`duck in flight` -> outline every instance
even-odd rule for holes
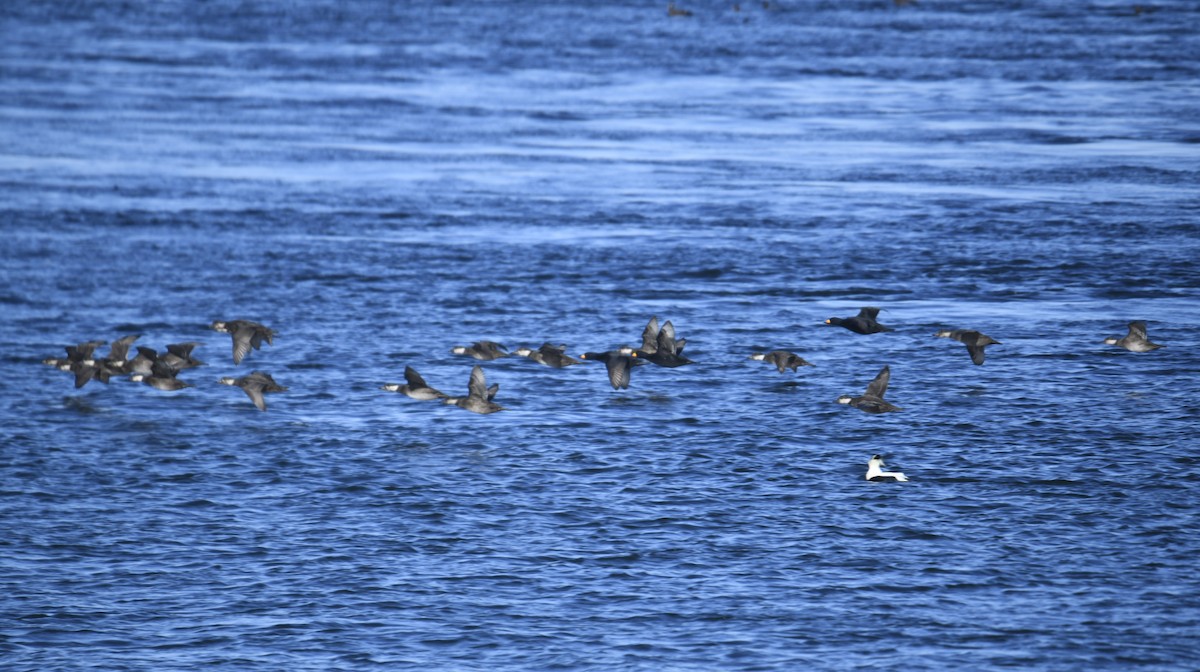
[[[671,321],[665,321],[660,330],[656,316],[652,316],[642,334],[642,346],[637,352],[637,357],[663,367],[674,368],[694,362],[681,354],[686,344],[686,339],[677,339],[675,329]]]
[[[942,330],[935,333],[934,337],[949,338],[965,344],[974,364],[982,365],[985,359],[984,346],[1002,343],[978,331],[970,330]]]
[[[1116,345],[1132,352],[1148,352],[1165,346],[1149,341],[1146,330],[1146,325],[1144,321],[1133,321],[1128,324],[1128,332],[1126,336],[1120,338],[1114,337],[1107,337],[1102,343],[1109,345]]]
[[[857,316],[847,318],[831,317],[825,321],[825,325],[840,326],[859,334],[869,334],[892,331],[892,329],[881,324],[876,321],[880,308],[874,307],[862,307]]]
[[[230,377],[219,378],[219,384],[241,387],[256,407],[261,411],[267,411],[264,394],[268,392],[279,392],[288,391],[287,387],[278,385],[270,374],[260,371],[255,371],[247,375],[238,378]]]
[[[498,383],[488,388],[483,370],[477,363],[471,371],[468,386],[468,395],[464,397],[446,397],[445,404],[454,405],[472,412],[480,414],[489,414],[506,409],[493,401],[499,389]]]
[[[565,354],[565,346],[552,344],[547,342],[535,350],[525,347],[518,348],[511,353],[515,355],[525,357],[545,366],[556,368],[562,368],[580,363],[579,361]]]
[[[246,320],[237,320],[223,321],[217,320],[212,322],[211,328],[216,331],[230,334],[232,339],[232,355],[235,365],[239,364],[242,360],[252,349],[258,350],[264,341],[269,345],[273,345],[273,337],[277,332],[261,324]]]
[[[482,361],[488,361],[509,356],[507,349],[504,345],[490,341],[484,340],[473,343],[471,346],[457,346],[451,349],[451,353],[457,355],[469,356]]]
[[[623,389],[628,389],[630,383],[632,367],[640,363],[636,361],[640,356],[638,352],[626,347],[603,352],[587,352],[580,355],[581,360],[594,361],[601,361],[605,363],[610,383],[614,390]]]
[[[406,384],[384,384],[381,389],[388,391],[401,393],[413,399],[423,400],[443,399],[449,397],[442,392],[427,385],[421,375],[411,366],[406,366],[405,371]]]
[[[790,368],[794,373],[800,366],[815,366],[798,355],[792,352],[783,350],[776,350],[766,353],[754,353],[750,355],[750,359],[758,361],[764,361],[775,366],[779,373],[783,373]]]
[[[843,395],[837,398],[837,403],[846,404],[863,411],[876,414],[904,410],[901,408],[893,405],[883,399],[890,379],[890,371],[889,366],[885,365],[873,380],[868,385],[864,394],[860,396]]]

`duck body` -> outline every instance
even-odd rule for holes
[[[952,339],[965,344],[972,360],[975,365],[983,365],[985,358],[984,347],[988,345],[997,345],[1001,343],[978,331],[970,330],[942,330],[935,333],[935,337]]]
[[[768,362],[776,367],[779,373],[783,373],[790,368],[794,373],[800,366],[815,366],[798,355],[792,352],[783,350],[776,350],[766,353],[757,353],[751,354],[749,358],[753,360]]]
[[[225,385],[240,387],[260,411],[266,411],[264,393],[270,393],[287,391],[288,388],[277,384],[269,373],[254,370],[251,374],[237,378],[231,377],[222,377],[218,382]]]
[[[865,475],[865,480],[875,482],[907,482],[909,479],[901,472],[894,472],[882,471],[885,465],[881,455],[875,453],[868,462],[868,469]]]
[[[858,315],[847,318],[832,317],[825,320],[825,325],[840,326],[859,334],[871,334],[892,331],[892,329],[881,324],[876,321],[880,309],[876,307],[862,307]]]
[[[1151,342],[1148,338],[1145,321],[1133,321],[1128,324],[1128,332],[1126,336],[1120,338],[1114,337],[1109,337],[1104,340],[1104,344],[1118,346],[1132,352],[1149,352],[1165,346]]]

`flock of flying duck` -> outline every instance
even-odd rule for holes
[[[193,386],[177,376],[182,371],[204,364],[191,355],[198,343],[167,344],[165,352],[137,345],[135,357],[128,356],[140,333],[114,340],[106,357],[95,357],[95,349],[106,344],[101,341],[90,341],[66,347],[66,358],[46,358],[44,363],[74,375],[76,389],[95,379],[106,384],[112,376],[129,375],[129,379],[165,391],[175,391]],[[578,360],[566,354],[566,346],[545,343],[536,350],[524,347],[509,352],[505,346],[491,341],[478,341],[471,345],[452,347],[452,354],[488,361],[509,356],[522,356],[548,367],[561,368],[587,361],[604,362],[612,389],[628,389],[633,369],[647,362],[670,369],[694,362],[682,354],[687,340],[678,337],[670,320],[660,326],[657,316],[651,318],[643,331],[641,348],[624,347],[603,352],[584,352]],[[488,385],[482,368],[477,364],[471,369],[466,396],[451,396],[428,385],[415,368],[405,366],[405,384],[386,384],[380,389],[403,394],[415,400],[438,400],[482,415],[505,409],[494,401],[500,385]],[[235,366],[264,343],[271,345],[276,332],[260,323],[246,320],[215,321],[210,328],[232,336],[232,358]],[[885,365],[861,395],[841,395],[836,401],[869,413],[883,413],[903,410],[884,399],[890,377],[889,367]],[[256,370],[242,377],[221,377],[218,383],[241,388],[260,411],[266,411],[265,394],[288,391],[268,373]],[[986,346],[1002,344],[979,331],[961,330],[939,330],[933,336],[955,340],[965,345],[974,365],[984,364]],[[863,307],[857,315],[846,318],[830,317],[825,323],[865,335],[893,330],[877,322],[879,307]],[[1149,341],[1144,321],[1129,322],[1126,336],[1105,338],[1103,343],[1135,352],[1148,352],[1164,346]],[[750,354],[750,359],[767,362],[782,373],[813,365],[797,354],[786,350]],[[904,473],[883,471],[883,458],[877,454],[869,458],[866,479],[870,481],[908,481]]]

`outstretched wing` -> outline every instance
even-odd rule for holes
[[[870,396],[874,396],[879,398],[883,398],[888,386],[890,378],[890,368],[886,364],[877,375],[873,381],[867,386],[865,395]]]
[[[970,343],[966,346],[974,364],[978,365],[982,365],[985,359],[984,346],[977,343]]]
[[[419,388],[428,387],[428,386],[420,374],[410,366],[406,366],[405,371],[405,379],[409,386],[415,388]]]
[[[609,356],[606,361],[606,366],[611,385],[615,389],[628,389],[631,377],[630,373],[632,359],[627,356]]]
[[[255,333],[254,328],[247,326],[243,326],[232,332],[232,354],[235,365],[240,363],[243,359],[250,351],[252,347],[252,339]]]
[[[486,381],[484,373],[482,369],[479,365],[475,365],[472,370],[469,381],[468,388],[468,395],[486,399],[488,393]]]
[[[133,342],[140,338],[140,334],[126,336],[115,341],[111,344],[109,356],[110,360],[119,361],[127,360],[129,349]]]
[[[644,330],[642,336],[642,351],[649,353],[655,352],[657,348],[657,340],[659,332],[659,328],[658,321],[656,316],[652,316]]]
[[[244,391],[254,404],[260,411],[266,411],[266,406],[263,391],[263,386],[259,380],[252,380],[245,383],[241,386]]]
[[[671,322],[667,321],[663,325],[657,336],[657,350],[673,355],[677,353],[677,347],[675,339],[675,330]]]

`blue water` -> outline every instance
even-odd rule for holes
[[[1195,447],[1200,299],[1200,4],[1161,0],[1142,13],[1121,2],[771,2],[681,2],[694,16],[668,19],[664,3],[267,2],[4,3],[0,12],[0,661],[5,670],[537,669],[542,670],[1193,669],[1200,649],[1200,458]],[[484,416],[383,391],[411,364],[436,388],[462,395],[473,362],[449,350],[485,338],[513,347],[565,342],[572,354],[636,344],[649,317],[673,321],[694,365],[636,368],[630,390],[613,391],[599,363],[552,370],[515,357],[482,364],[506,411]],[[194,340],[205,366],[179,374],[195,386],[172,394],[117,378],[75,389],[71,377],[40,363],[72,344],[134,333],[149,347]],[[273,326],[279,336],[236,367],[211,320],[243,318]],[[876,417],[833,402],[841,394],[859,394],[884,364],[892,369],[888,399],[906,410]],[[259,369],[288,387],[262,412],[218,378]],[[895,331],[863,337],[822,323],[870,304]],[[944,328],[976,328],[1000,341],[976,367],[960,344],[931,336]],[[1100,343],[1140,318],[1163,349],[1138,355]],[[790,348],[817,365],[781,375],[749,353]],[[909,483],[867,483],[862,477],[873,452],[910,476]]]

